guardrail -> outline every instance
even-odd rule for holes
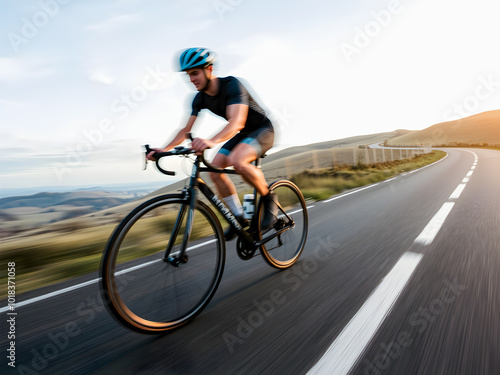
[[[356,166],[360,164],[366,165],[413,158],[418,155],[426,154],[432,152],[432,146],[416,147],[405,147],[371,148],[364,145],[356,147],[334,148],[310,151],[291,156],[268,163],[263,162],[263,169],[266,176],[274,176],[271,178],[289,178],[293,175],[301,172],[305,170],[311,170],[335,167],[341,165]]]

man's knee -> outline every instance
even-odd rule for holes
[[[246,170],[250,164],[250,163],[241,160],[237,160],[232,164],[236,172],[240,174]]]

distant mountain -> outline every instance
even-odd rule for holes
[[[451,146],[482,145],[487,144],[489,145],[500,146],[500,110],[496,110],[482,113],[461,119],[437,124],[423,130],[400,136],[394,137],[387,141],[387,145],[412,145],[429,144],[435,146]]]
[[[125,193],[139,195],[143,195],[157,189],[162,186],[164,186],[168,183],[161,181],[149,181],[130,183],[121,183],[105,184],[101,186],[95,186],[91,185],[83,186],[44,186],[21,188],[4,188],[0,187],[0,198],[6,197],[25,196],[36,194],[42,192],[53,192],[62,193],[76,191],[100,191],[118,193]]]
[[[46,208],[65,205],[77,207],[88,207],[89,210],[96,211],[126,203],[132,200],[131,198],[117,198],[116,194],[99,191],[79,191],[81,192],[57,193],[39,193],[34,195],[13,197],[9,197],[0,199],[0,209],[7,209],[25,207],[29,207]]]

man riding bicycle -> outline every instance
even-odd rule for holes
[[[260,228],[269,228],[276,219],[277,208],[273,194],[269,189],[262,171],[251,163],[262,155],[272,147],[274,140],[274,130],[272,124],[262,108],[258,105],[245,88],[234,76],[218,77],[213,74],[213,65],[215,58],[212,52],[204,48],[188,48],[180,55],[180,71],[185,71],[198,91],[192,103],[192,111],[187,123],[166,147],[154,149],[147,157],[154,161],[154,152],[162,152],[167,151],[182,143],[191,130],[201,109],[207,109],[229,122],[220,132],[210,139],[196,138],[192,141],[191,148],[201,155],[205,149],[215,147],[218,143],[226,142],[212,161],[213,165],[220,168],[226,168],[232,166],[245,182],[254,187],[264,200],[264,218]],[[226,174],[210,173],[210,176],[223,200],[241,224],[245,225],[243,217],[243,210],[234,185]],[[232,226],[224,233],[227,241],[235,236]]]

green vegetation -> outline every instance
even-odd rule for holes
[[[61,281],[97,271],[99,266],[102,253],[109,237],[115,228],[115,224],[100,225],[85,227],[82,222],[73,220],[67,223],[63,222],[55,224],[48,230],[37,234],[11,239],[3,243],[0,255],[0,263],[16,262],[16,295]],[[179,205],[174,209],[157,208],[143,216],[126,236],[121,248],[126,250],[120,253],[119,263],[143,257],[165,249],[177,215]],[[191,241],[213,234],[212,229],[203,215],[199,214],[195,218],[194,226],[191,236]],[[182,227],[175,244],[181,243],[184,232]],[[7,289],[0,290],[0,298],[6,298]],[[1,283],[7,284],[6,273],[0,279]]]
[[[414,158],[367,165],[359,164],[355,167],[345,165],[332,168],[327,168],[319,170],[307,171],[294,175],[291,179],[301,190],[305,198],[311,198],[315,200],[322,200],[346,190],[374,183],[388,179],[402,173],[417,169],[442,159],[446,154],[444,151],[434,151],[429,154],[419,155]]]

